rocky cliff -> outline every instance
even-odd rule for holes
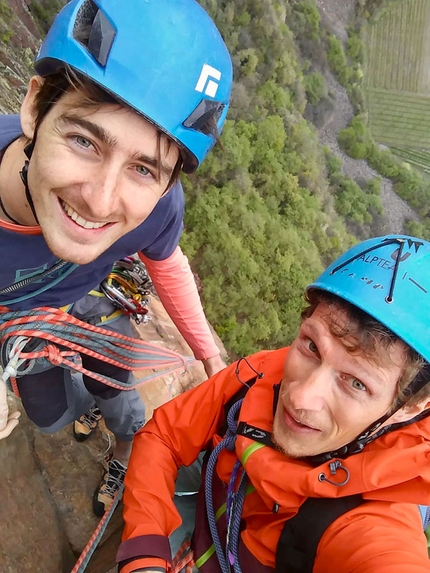
[[[40,33],[28,7],[29,2],[22,0],[0,0],[0,112],[6,113],[15,112],[19,109],[19,105],[24,94],[27,82],[33,72],[33,63],[34,57],[40,43]]]

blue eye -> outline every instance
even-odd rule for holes
[[[308,346],[309,350],[313,353],[318,353],[318,349],[316,345],[312,340],[308,339]]]
[[[364,391],[368,390],[367,389],[365,385],[359,380],[355,378],[353,378],[352,381],[352,387],[357,390]]]
[[[137,172],[142,175],[148,175],[150,174],[149,170],[145,167],[141,165],[142,166],[137,166],[136,169]]]
[[[76,141],[81,147],[88,148],[92,146],[92,145],[91,141],[83,136],[76,136]]]

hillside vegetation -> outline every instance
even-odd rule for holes
[[[362,101],[355,101],[355,116],[348,127],[339,133],[339,142],[345,152],[355,159],[365,159],[371,167],[393,182],[395,192],[413,208],[416,216],[405,224],[405,232],[430,240],[430,179],[428,175],[430,163],[430,144],[426,130],[430,120],[429,108],[430,88],[427,75],[429,47],[426,29],[430,16],[430,4],[424,0],[362,0],[357,5],[357,13],[354,29],[350,30],[350,39],[355,37],[362,46],[362,60],[364,64],[364,91],[361,86],[358,91]],[[338,74],[339,81],[346,86],[345,80]]]
[[[382,211],[377,180],[360,187],[340,173],[340,161],[319,145],[315,127],[303,118],[305,114],[321,122],[330,107],[330,96],[327,92],[323,76],[317,70],[326,64],[329,35],[321,28],[319,12],[312,0],[282,3],[265,0],[239,0],[235,2],[204,0],[203,4],[216,21],[233,56],[235,80],[231,110],[222,138],[223,149],[217,149],[193,178],[184,181],[187,198],[186,230],[182,244],[203,284],[202,297],[208,317],[232,354],[243,354],[265,347],[276,347],[290,342],[295,334],[303,301],[303,290],[321,271],[324,267],[357,239],[381,232]]]

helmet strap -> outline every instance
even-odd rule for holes
[[[25,188],[25,195],[33,215],[35,219],[37,224],[39,224],[38,218],[35,209],[34,204],[28,184],[28,174],[29,162],[34,149],[35,140],[34,140],[24,148],[24,152],[28,159],[26,160],[22,169],[20,172],[20,176]]]

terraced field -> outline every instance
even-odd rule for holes
[[[428,66],[426,66],[428,41],[426,31],[428,27],[430,12],[430,3],[426,0],[405,0],[395,4],[381,16],[377,22],[371,26],[368,49],[369,55],[369,64],[367,72],[367,80],[370,87],[391,90],[397,90],[416,93],[429,93],[429,79]]]
[[[371,124],[372,134],[377,141],[390,145],[395,145],[430,148],[430,97],[422,94],[398,91],[368,88],[368,106]]]
[[[365,74],[370,126],[375,140],[390,146],[402,158],[430,174],[430,36],[428,32],[430,24],[430,2],[426,0],[403,0],[392,5],[382,14],[378,21],[370,26],[367,45],[367,66]]]
[[[430,151],[426,150],[415,150],[410,148],[402,147],[391,147],[391,150],[402,159],[413,165],[417,167],[430,176]]]

